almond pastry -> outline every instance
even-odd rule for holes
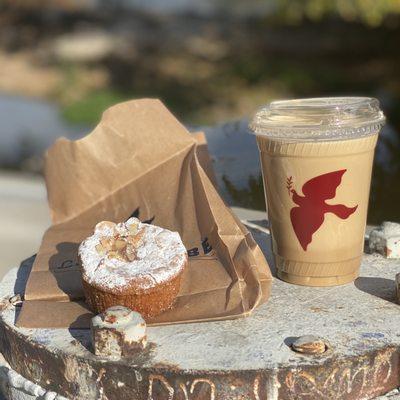
[[[118,224],[108,221],[99,222],[94,229],[94,234],[81,243],[79,250],[79,256],[81,263],[83,285],[87,302],[94,312],[99,313],[112,306],[121,305],[128,307],[142,314],[144,318],[153,317],[171,307],[178,294],[182,274],[188,262],[187,252],[178,233],[174,232],[152,225],[142,223],[136,218],[131,218],[127,221]]]

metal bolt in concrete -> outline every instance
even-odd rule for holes
[[[22,305],[23,299],[21,295],[22,294],[16,294],[12,296],[9,299],[10,304],[12,304],[14,306],[18,306]]]
[[[323,353],[327,350],[328,346],[323,339],[312,335],[305,335],[297,338],[292,344],[292,349],[297,352],[307,354],[319,354]]]

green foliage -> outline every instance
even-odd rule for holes
[[[359,21],[371,26],[377,26],[381,25],[385,18],[390,15],[396,15],[400,14],[400,0],[277,0],[278,13],[288,21],[294,23],[301,22],[302,19],[307,18],[313,20],[319,20],[329,15],[338,16],[346,21]]]
[[[85,124],[89,124],[91,125],[99,122],[102,113],[111,106],[128,99],[127,96],[119,92],[108,89],[104,89],[89,93],[84,98],[64,107],[62,110],[63,117],[70,123]]]

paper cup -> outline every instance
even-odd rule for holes
[[[259,148],[273,249],[278,277],[290,283],[313,286],[327,286],[343,284],[354,280],[358,275],[363,249],[373,157],[379,131],[384,119],[375,99],[357,98],[339,98],[335,99],[316,99],[279,102],[279,113],[288,115],[278,115],[273,103],[266,109],[257,114],[251,126],[255,131]],[[337,109],[346,108],[348,115],[340,119],[331,117],[342,111]],[[267,127],[268,113],[273,114],[274,127]],[[358,116],[361,112],[368,123],[362,124]],[[365,109],[370,110],[370,114],[365,115]],[[335,121],[335,126],[328,121]]]

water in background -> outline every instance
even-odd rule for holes
[[[18,168],[30,170],[36,172],[41,169],[41,162],[42,154],[51,143],[60,136],[64,136],[70,139],[75,139],[82,136],[83,128],[76,126],[72,126],[64,122],[60,116],[57,106],[47,102],[36,99],[30,99],[18,96],[0,95],[0,119],[1,123],[0,132],[0,167],[13,169]]]

